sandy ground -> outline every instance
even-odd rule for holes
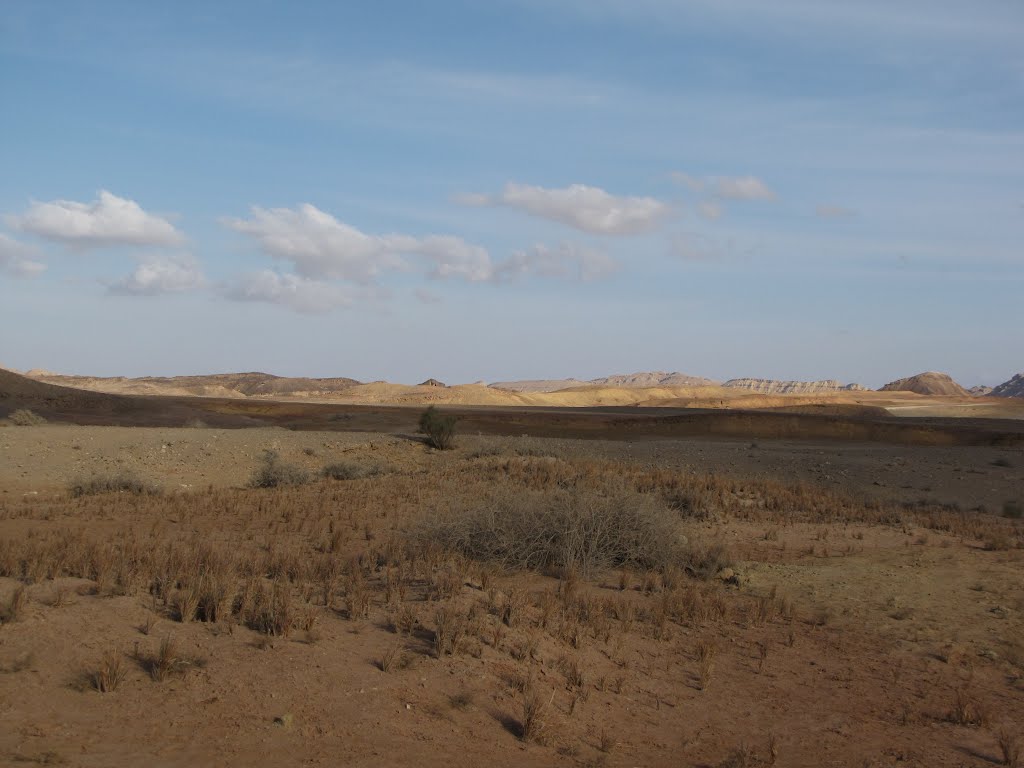
[[[414,435],[354,432],[299,432],[276,428],[230,429],[193,429],[63,426],[0,429],[0,495],[63,490],[70,482],[125,471],[170,490],[244,486],[268,449],[278,452],[282,458],[315,473],[328,463],[358,456],[362,462],[409,467],[449,461],[502,446],[517,445],[556,456],[592,456],[694,472],[709,472],[734,477],[768,477],[841,489],[853,494],[910,503],[926,502],[998,510],[1006,501],[1024,497],[1024,448],[899,446],[870,443],[707,439],[620,441],[460,436],[455,452],[429,455]]]
[[[787,523],[784,513],[770,519],[716,519],[699,524],[695,532],[727,543],[738,555],[739,584],[707,584],[706,599],[728,603],[729,618],[674,624],[657,637],[644,617],[655,614],[661,594],[641,592],[638,574],[625,592],[610,573],[585,586],[595,598],[635,601],[638,619],[609,640],[587,635],[577,648],[537,629],[505,628],[501,641],[480,643],[479,654],[433,659],[426,638],[409,638],[413,664],[386,674],[379,667],[382,651],[397,643],[382,596],[365,619],[356,621],[324,608],[314,639],[298,634],[270,642],[242,624],[177,623],[147,595],[97,595],[91,582],[69,578],[32,583],[22,616],[0,628],[0,764],[96,766],[398,765],[589,766],[990,766],[999,763],[998,732],[1024,729],[1024,586],[1021,549],[986,551],[984,542],[908,524]],[[618,460],[649,467],[806,483],[878,499],[997,508],[1024,488],[1024,453],[1021,449],[920,447],[787,441],[675,440],[637,442],[461,436],[456,451],[433,452],[410,436],[379,433],[45,426],[0,429],[0,542],[67,527],[106,532],[163,530],[173,542],[223,529],[247,540],[310,527],[273,511],[280,504],[357,528],[361,546],[371,546],[422,501],[412,492],[394,510],[371,504],[374,483],[411,482],[474,466],[495,451]],[[241,491],[223,501],[240,509],[221,520],[206,519],[183,502],[164,519],[149,518],[129,497],[99,497],[84,507],[63,506],[62,491],[70,480],[125,471],[196,497],[245,484],[267,448],[312,471],[337,460],[389,471],[379,479],[309,486],[293,492]],[[130,663],[124,684],[112,695],[82,688],[82,677],[110,647],[135,657],[169,634],[204,666],[161,684]],[[521,698],[513,681],[528,668],[550,697],[553,739],[544,745],[520,741]],[[793,617],[754,621],[745,610],[776,589],[793,601]],[[958,696],[984,711],[982,724],[957,724],[952,716]],[[717,648],[711,686],[699,685],[699,648]],[[456,597],[466,605],[487,603],[486,590],[471,576]],[[572,688],[562,671],[565,658],[576,659],[587,672],[583,689]],[[557,589],[557,579],[510,576],[538,592]],[[11,598],[18,583],[0,577],[0,605]],[[537,642],[533,659],[516,659],[516,644]],[[433,608],[416,596],[411,604],[429,621]]]

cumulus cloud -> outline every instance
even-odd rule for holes
[[[821,218],[841,218],[853,216],[856,213],[851,209],[839,205],[821,204],[816,207],[816,215]]]
[[[515,252],[508,258],[497,265],[494,271],[494,280],[498,282],[529,276],[566,279],[591,280],[605,276],[615,270],[617,266],[613,259],[603,252],[572,244],[564,244],[554,247],[538,243],[529,249]]]
[[[184,241],[183,235],[165,218],[146,212],[135,201],[119,197],[102,189],[94,201],[87,203],[63,200],[48,202],[33,202],[23,215],[10,217],[12,225],[22,231],[75,248],[87,248],[122,245],[147,246],[167,246],[178,245]]]
[[[179,293],[204,287],[205,280],[197,262],[190,257],[183,256],[178,258],[148,259],[139,264],[133,272],[115,283],[111,284],[108,289],[112,293],[126,295],[141,295],[150,296],[171,293]]]
[[[15,277],[24,278],[37,276],[47,269],[46,265],[31,258],[36,254],[36,250],[5,235],[0,232],[0,273]]]
[[[300,276],[315,280],[337,279],[364,285],[372,284],[383,272],[414,269],[408,257],[421,257],[431,264],[431,274],[438,277],[460,277],[472,281],[486,280],[490,273],[490,257],[485,249],[450,235],[433,235],[421,238],[400,234],[368,235],[307,203],[295,209],[282,208],[268,209],[253,207],[249,219],[226,219],[222,222],[230,228],[253,237],[265,254],[275,259],[290,262]]]
[[[474,205],[505,206],[518,209],[539,217],[565,224],[586,232],[607,235],[635,234],[651,230],[671,210],[665,202],[649,197],[615,196],[600,188],[577,184],[561,189],[552,189],[509,182],[498,195],[471,195],[460,198],[463,203]]]
[[[249,302],[262,302],[282,305],[302,313],[324,313],[337,308],[349,306],[353,300],[352,293],[338,285],[293,274],[282,274],[266,269],[258,272],[244,275],[223,288],[223,295],[231,300]]]

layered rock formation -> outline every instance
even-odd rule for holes
[[[866,388],[858,384],[843,384],[836,380],[809,381],[783,381],[767,379],[749,378],[739,378],[726,381],[722,386],[730,388],[740,389],[763,394],[818,394],[834,392],[855,391],[865,391]]]
[[[656,372],[640,372],[629,374],[619,374],[587,380],[572,378],[545,380],[527,380],[496,382],[491,384],[493,388],[526,393],[542,393],[587,386],[621,388],[691,387],[716,385],[715,381],[702,377],[698,377],[676,372],[654,371]]]

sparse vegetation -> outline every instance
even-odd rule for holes
[[[163,491],[157,486],[147,482],[129,473],[125,472],[120,474],[104,476],[96,476],[74,482],[69,485],[68,492],[73,497],[77,497],[113,493],[126,493],[136,495],[160,496]]]
[[[13,590],[5,605],[0,605],[0,623],[8,623],[16,621],[21,618],[23,614],[28,601],[28,594],[25,586],[19,584]]]
[[[123,654],[115,649],[105,652],[96,670],[90,673],[90,683],[95,690],[101,693],[109,693],[117,690],[127,673],[123,663]]]
[[[438,450],[447,450],[454,447],[457,418],[454,416],[441,414],[434,406],[430,406],[420,415],[419,426],[419,431],[426,435],[428,444]]]
[[[26,427],[46,425],[47,420],[33,411],[28,409],[17,409],[9,414],[7,418],[12,425]]]
[[[367,470],[360,466],[351,463],[341,462],[336,462],[324,466],[321,471],[321,476],[330,479],[340,481],[350,480],[362,478],[368,474]]]
[[[250,488],[275,488],[285,486],[298,486],[309,482],[310,478],[309,473],[299,466],[282,462],[278,453],[272,450],[265,450],[261,464],[254,472],[249,483]]]
[[[124,636],[116,640],[103,627],[104,642],[136,643],[134,658],[151,679],[164,682],[233,653],[250,653],[247,663],[262,674],[281,667],[307,684],[328,664],[359,647],[363,662],[395,677],[381,677],[381,692],[417,687],[411,706],[437,718],[461,719],[474,694],[498,701],[505,727],[532,745],[602,762],[618,751],[650,757],[633,733],[622,730],[622,709],[647,701],[651,718],[670,717],[678,692],[687,688],[709,707],[721,707],[743,686],[754,693],[786,684],[795,664],[832,658],[848,632],[861,632],[827,591],[799,606],[774,587],[810,544],[837,562],[855,541],[859,554],[889,539],[911,563],[957,536],[975,553],[991,539],[1007,553],[1020,548],[1021,524],[1009,517],[923,506],[907,509],[850,499],[811,487],[692,474],[576,456],[562,445],[559,458],[510,454],[434,456],[408,444],[404,449],[420,463],[411,469],[391,452],[372,457],[389,464],[387,474],[358,477],[368,458],[340,463],[339,477],[261,490],[231,489],[149,494],[82,495],[51,500],[0,498],[0,569],[5,606],[14,589],[55,579],[66,591],[77,592],[75,616],[120,595],[136,596]],[[940,674],[977,676],[968,690],[961,680],[901,721],[897,705],[890,723],[914,730],[938,718],[975,727],[989,722],[983,702],[997,700],[993,685],[985,657],[949,654]],[[871,612],[887,626],[915,631],[914,603],[893,589],[893,601],[875,600]],[[57,617],[46,598],[26,622],[1,631],[17,634]],[[828,663],[828,671],[855,686],[865,681],[855,665],[840,670]],[[747,752],[748,765],[771,765],[778,747]],[[693,759],[713,766],[726,753],[698,747]],[[923,672],[905,664],[902,674],[921,686]],[[511,691],[486,691],[487,680],[505,680]],[[1000,663],[1014,664],[1012,648],[998,645]],[[1001,582],[989,579],[986,596],[1003,595]],[[1015,556],[981,557],[1000,568]],[[406,681],[398,671],[414,664],[417,672]],[[769,569],[746,568],[749,561],[771,563]],[[9,660],[0,656],[0,672],[14,669]],[[157,626],[175,627],[175,640]]]

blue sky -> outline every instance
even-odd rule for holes
[[[488,0],[352,3],[84,3],[0,2],[0,365],[100,375],[161,375],[246,370],[415,382],[431,376],[454,382],[674,370],[711,377],[834,378],[875,386],[925,369],[945,370],[966,385],[1001,382],[1024,368],[1024,12],[1019,0],[863,2],[792,0]]]

